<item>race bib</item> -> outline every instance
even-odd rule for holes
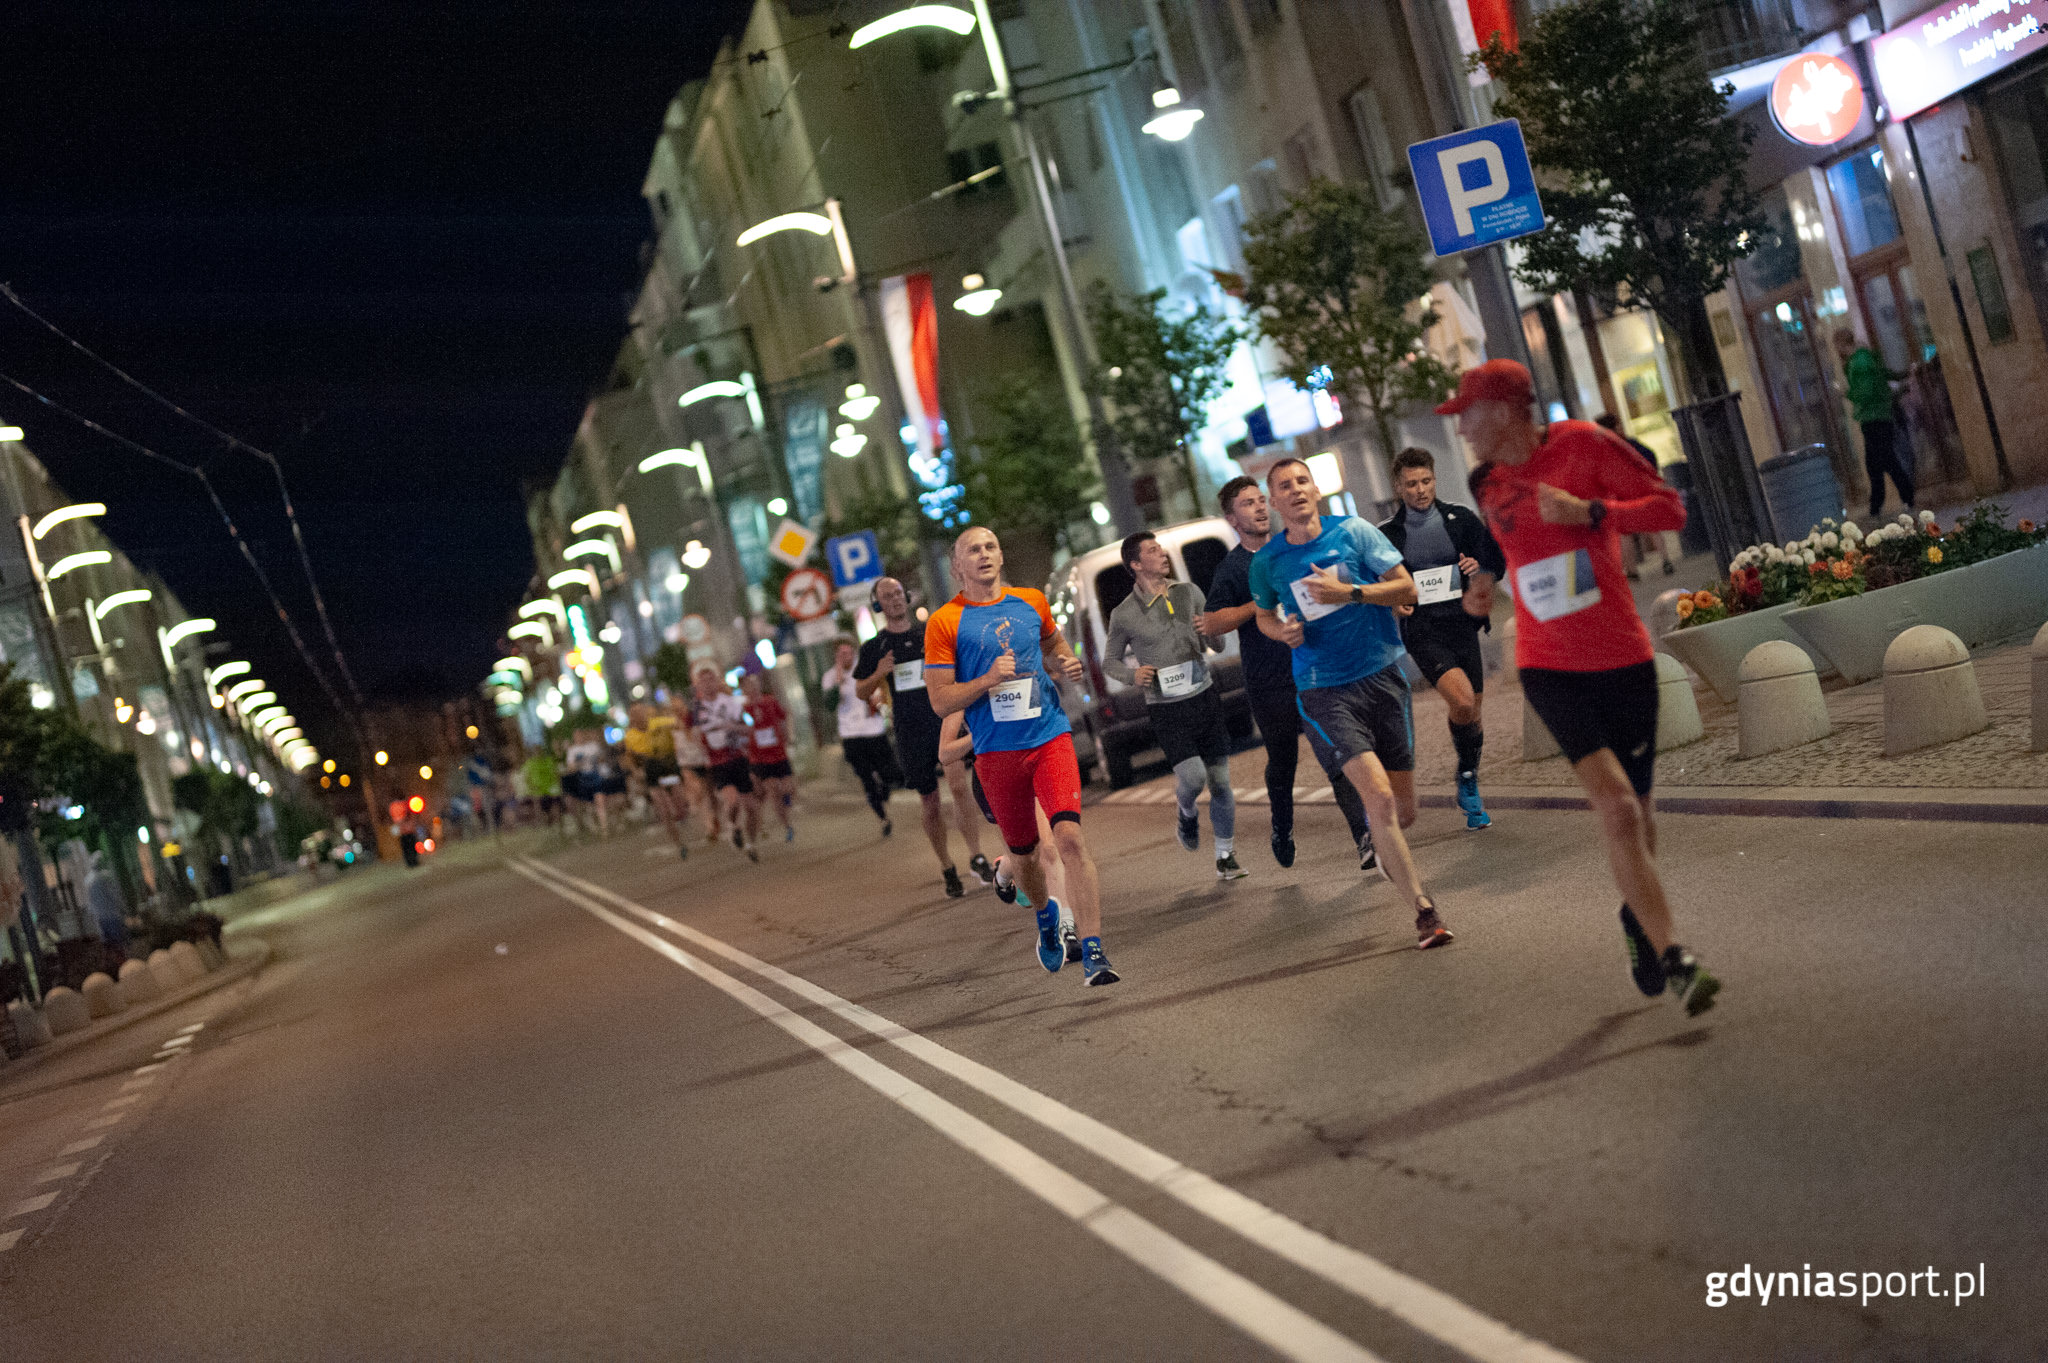
[[[921,659],[895,665],[892,675],[894,688],[898,691],[925,689],[924,672],[924,664]]]
[[[1351,603],[1325,603],[1317,601],[1309,590],[1309,584],[1314,580],[1311,576],[1294,581],[1291,586],[1301,617],[1306,622],[1320,619]]]
[[[728,734],[721,730],[707,730],[705,732],[705,742],[708,748],[715,750],[723,750],[729,746]]]
[[[1516,575],[1516,596],[1537,620],[1546,622],[1590,608],[1601,600],[1601,592],[1595,581],[1589,551],[1578,548],[1521,566]]]
[[[680,775],[671,775],[659,778],[658,784],[663,787],[675,786],[681,784],[681,779]]]
[[[1162,695],[1168,699],[1183,697],[1194,693],[1202,680],[1201,663],[1196,659],[1177,665],[1158,669],[1156,677]]]
[[[772,749],[778,745],[778,732],[774,727],[753,730],[753,743],[756,748],[763,749]]]
[[[1461,599],[1463,585],[1461,575],[1456,565],[1445,565],[1440,567],[1416,571],[1411,574],[1418,588],[1418,605],[1431,605]]]
[[[1042,712],[1035,695],[1035,677],[1021,677],[998,686],[989,692],[992,717],[997,722],[1017,722],[1039,718]]]

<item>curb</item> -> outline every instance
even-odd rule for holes
[[[1656,791],[1657,813],[1717,816],[1942,821],[2011,824],[2048,824],[2048,791],[2003,791],[1965,792],[1901,788],[1894,794],[1865,789],[1779,788],[1748,795],[1714,795],[1683,793],[1687,788]],[[1483,796],[1488,809],[1549,810],[1588,810],[1591,803],[1574,787],[1530,788],[1527,794],[1503,793],[1497,786]],[[1457,808],[1454,794],[1423,793],[1417,803],[1431,809]]]
[[[256,938],[254,951],[237,954],[219,969],[171,995],[123,1010],[120,1014],[99,1021],[85,1029],[55,1039],[17,1059],[0,1062],[0,1096],[15,1076],[141,1021],[160,1014],[254,974],[270,961],[273,952],[268,943]]]

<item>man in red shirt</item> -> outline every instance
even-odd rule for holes
[[[1458,429],[1483,461],[1471,480],[1481,509],[1506,557],[1517,621],[1517,661],[1525,697],[1557,741],[1599,818],[1610,865],[1625,898],[1620,914],[1636,985],[1649,997],[1673,990],[1693,1016],[1711,1007],[1720,985],[1673,937],[1673,919],[1655,863],[1653,782],[1658,694],[1652,642],[1634,604],[1620,554],[1620,535],[1679,529],[1686,517],[1679,497],[1616,436],[1589,422],[1569,421],[1539,427],[1532,418],[1533,390],[1529,372],[1517,362],[1496,359],[1463,373],[1457,394],[1435,410],[1459,417]]]
[[[765,678],[759,672],[747,672],[740,679],[745,715],[751,727],[749,760],[750,772],[765,802],[774,810],[785,828],[785,842],[796,837],[792,816],[796,783],[787,748],[789,717],[777,698],[766,689]]]

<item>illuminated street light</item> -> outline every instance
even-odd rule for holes
[[[237,703],[245,718],[250,717],[277,703],[277,697],[274,692],[264,690],[245,697]]]
[[[389,755],[386,751],[380,750],[375,753],[374,758],[377,765],[382,766],[387,765],[389,760]]]
[[[282,745],[279,751],[285,751],[294,746],[293,740],[303,740],[303,730],[296,725],[280,730],[269,735],[270,741],[275,745]]]
[[[835,429],[835,438],[828,446],[834,453],[847,458],[855,457],[864,447],[867,442],[867,437],[857,432],[850,423],[842,423]]]
[[[533,668],[529,661],[519,655],[512,655],[496,660],[492,665],[494,670],[516,670],[530,682],[533,675]]]
[[[1177,88],[1169,87],[1153,92],[1152,99],[1153,107],[1160,112],[1142,126],[1140,130],[1169,142],[1180,142],[1191,134],[1194,124],[1204,117],[1203,111],[1195,106],[1182,106],[1182,98]]]
[[[87,566],[112,563],[112,553],[104,550],[94,550],[73,554],[60,559],[45,571],[45,582],[53,582],[75,570]]]
[[[553,631],[545,621],[529,620],[515,625],[507,630],[507,637],[512,638],[530,637],[539,640],[544,648],[552,649],[554,641]]]
[[[647,473],[664,466],[679,466],[693,469],[698,467],[699,453],[694,447],[689,449],[681,448],[673,448],[661,451],[647,457],[638,464],[639,473]]]
[[[735,241],[736,246],[744,247],[773,234],[790,230],[800,230],[821,236],[829,234],[833,231],[833,223],[827,215],[808,211],[797,211],[776,216],[758,223],[742,232]],[[739,396],[738,392],[706,395]],[[682,405],[690,405],[690,399],[686,396]]]
[[[93,618],[97,621],[103,621],[111,611],[123,605],[144,603],[152,599],[153,593],[148,589],[129,589],[112,594],[97,604],[93,609]]]
[[[23,429],[17,426],[0,426],[0,443],[14,443],[23,441],[26,437]]]
[[[257,729],[267,737],[274,737],[277,730],[294,725],[296,721],[291,714],[280,707],[280,713],[267,716],[256,724]]]
[[[421,779],[431,781],[433,777],[433,769],[428,765],[422,765],[419,769],[419,774]]]
[[[249,678],[235,684],[223,693],[228,700],[239,702],[242,697],[264,689],[265,684],[261,679]],[[247,671],[247,664],[242,667]]]
[[[682,563],[688,568],[694,571],[703,569],[712,559],[712,551],[700,541],[692,539],[686,546],[681,556]]]
[[[569,527],[571,533],[581,534],[594,527],[601,526],[623,530],[625,522],[620,512],[612,510],[598,510],[586,514],[573,521]]]
[[[224,664],[212,670],[207,676],[208,684],[217,687],[222,680],[231,677],[244,675],[252,670],[252,665],[244,660],[236,660]]]
[[[551,590],[560,590],[569,585],[579,585],[585,587],[593,597],[601,596],[601,588],[594,572],[587,568],[566,569],[553,575],[548,579],[547,584]]]
[[[181,622],[167,630],[159,629],[160,646],[167,670],[176,671],[174,651],[181,641],[194,635],[214,631],[218,623],[212,618],[196,618]]]
[[[58,525],[71,520],[105,515],[107,509],[104,503],[91,502],[70,505],[49,512],[37,521],[31,531],[32,539],[41,541],[51,529]],[[56,576],[53,570],[50,576]]]
[[[945,5],[925,4],[910,7],[872,22],[855,31],[851,36],[849,46],[856,50],[882,38],[911,28],[924,27],[942,28],[958,36],[965,35],[974,28],[976,20],[972,12]]]
[[[566,611],[560,602],[550,598],[543,598],[523,603],[519,608],[517,614],[522,618],[529,618],[544,613],[552,613],[566,628]]]
[[[679,397],[678,406],[686,408],[714,398],[744,398],[755,429],[760,430],[765,426],[765,416],[753,374],[743,372],[739,380],[714,380],[690,389]],[[741,245],[745,244],[747,237],[742,237]]]
[[[1002,297],[1002,290],[986,286],[985,278],[979,274],[970,274],[962,279],[962,288],[966,291],[954,301],[953,307],[971,316],[979,317],[987,315]]]
[[[840,414],[856,422],[863,421],[873,414],[882,401],[878,396],[868,393],[863,384],[853,383],[846,388],[846,401],[839,406]]]
[[[563,552],[564,560],[571,561],[584,557],[605,556],[610,560],[614,574],[622,570],[621,555],[607,536],[601,539],[587,539],[570,544]]]

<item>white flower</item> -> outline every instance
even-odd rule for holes
[[[1841,543],[1840,538],[1835,532],[1830,531],[1821,536],[1820,547],[1829,550],[1837,548]]]
[[[1842,535],[1847,539],[1852,541],[1864,538],[1864,533],[1854,521],[1844,522],[1841,528]]]
[[[1802,545],[1797,541],[1788,541],[1784,546],[1784,552],[1788,555],[1796,555],[1800,552]]]
[[[1914,523],[1913,517],[1908,513],[1901,512],[1896,519],[1896,523],[1903,528],[1911,529]]]
[[[1936,519],[1934,513],[1930,510],[1921,510],[1918,515],[1919,521],[1923,524],[1933,523]]]
[[[1833,518],[1823,518],[1820,524],[1821,528],[1831,529],[1835,527],[1837,523]]]
[[[1801,561],[1807,565],[1813,565],[1817,560],[1817,556],[1813,550],[1809,549],[1801,552],[1800,557]]]

